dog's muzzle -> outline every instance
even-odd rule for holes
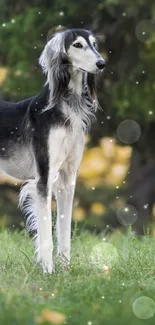
[[[103,70],[105,68],[106,64],[106,63],[103,59],[99,59],[96,63],[96,65],[99,70]]]

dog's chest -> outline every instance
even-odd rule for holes
[[[51,129],[51,130],[49,134],[49,150],[50,162],[53,166],[57,165],[61,165],[71,157],[69,156],[73,156],[77,146],[79,146],[80,142],[81,142],[81,138],[83,138],[83,132],[79,123],[73,131],[69,130],[65,127],[60,127],[56,129]]]

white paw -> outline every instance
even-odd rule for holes
[[[49,257],[50,258],[45,258],[45,256],[43,257],[37,256],[37,261],[40,265],[42,269],[44,274],[51,274],[55,272],[55,271],[52,258],[51,257],[51,253]]]
[[[45,265],[46,264],[42,262],[41,265],[42,263],[43,273],[46,274],[51,274],[55,272],[54,267],[54,266],[49,264],[48,266],[47,264]]]

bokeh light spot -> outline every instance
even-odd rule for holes
[[[134,224],[138,217],[138,213],[134,206],[130,205],[125,205],[123,206],[119,208],[118,208],[116,213],[117,219],[121,225],[122,224],[124,226],[128,226]]]
[[[118,258],[118,253],[116,247],[110,243],[104,241],[94,246],[90,255],[91,264],[93,264],[96,268],[103,269],[103,266],[106,265],[109,267],[112,267],[117,262]]]
[[[131,144],[135,142],[140,138],[141,134],[141,130],[140,126],[137,122],[133,120],[128,119],[123,121],[118,125],[117,130],[116,132],[118,137],[121,142],[127,144]]]
[[[155,33],[155,21],[151,20],[147,19],[149,20],[143,20],[138,23],[135,30],[135,33],[138,40],[144,43],[147,42],[151,42],[153,40],[153,36]]]
[[[141,319],[146,319],[150,318],[154,315],[155,311],[155,303],[150,297],[144,296],[142,296],[138,298],[134,301],[132,308],[135,315],[137,317]]]

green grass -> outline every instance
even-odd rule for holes
[[[32,325],[37,324],[36,317],[40,315],[44,309],[60,312],[66,315],[66,324],[71,325],[125,325],[129,324],[134,325],[138,325],[155,324],[155,315],[145,320],[149,312],[145,303],[141,311],[143,319],[136,317],[133,311],[133,303],[137,298],[145,296],[155,300],[155,239],[147,236],[139,240],[130,233],[126,236],[116,234],[112,236],[105,241],[88,233],[83,233],[79,236],[74,237],[72,243],[72,261],[70,269],[62,271],[58,266],[54,275],[43,275],[39,267],[33,262],[33,246],[31,241],[25,233],[9,233],[3,230],[0,234],[0,325]],[[109,267],[108,274],[102,270],[104,265]],[[46,321],[41,324],[49,324]]]

